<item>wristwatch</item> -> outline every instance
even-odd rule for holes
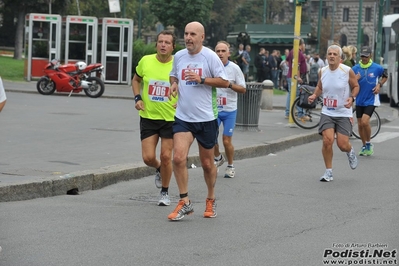
[[[351,96],[353,101],[354,103],[356,99],[356,97],[352,96]]]
[[[233,84],[230,82],[228,86],[228,88],[232,89]]]
[[[204,76],[203,78],[202,76],[200,84],[204,84],[205,80]]]

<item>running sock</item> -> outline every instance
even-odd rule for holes
[[[161,189],[161,193],[164,192],[168,193],[168,187],[162,187]]]
[[[234,165],[232,163],[231,165],[227,165],[227,167],[232,168],[234,168]]]
[[[214,159],[218,161],[220,161],[222,158],[222,154],[218,155],[220,156],[215,156]]]

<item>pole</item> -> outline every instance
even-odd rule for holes
[[[298,71],[299,59],[298,61],[299,53],[300,29],[301,29],[301,20],[302,6],[299,2],[298,4],[296,0],[295,18],[294,33],[294,42],[293,53],[292,72],[290,99],[290,104],[291,108],[296,98],[297,86],[297,81],[296,77],[298,76]],[[293,124],[294,123],[291,112],[290,110],[289,115],[289,124]]]
[[[382,23],[384,12],[384,0],[380,0],[379,2],[380,2],[378,7],[379,9],[378,21],[377,32],[377,38],[375,51],[374,56],[374,62],[379,63],[380,63],[381,54],[382,46]]]
[[[123,0],[123,15],[122,13],[124,19],[126,16],[126,0]]]
[[[266,24],[267,18],[266,11],[266,7],[267,3],[266,5],[267,0],[264,0],[264,5],[263,20],[263,24]]]
[[[142,0],[140,0],[139,3],[139,12],[138,27],[138,39],[142,38],[141,37],[142,17]]]
[[[360,51],[361,49],[361,43],[362,35],[361,37],[362,30],[361,26],[362,20],[362,10],[363,0],[360,0],[359,3],[359,10],[358,23],[358,27],[357,44],[357,50]]]
[[[333,43],[334,39],[334,26],[335,16],[335,12],[336,0],[334,0],[333,3],[332,21],[332,24],[331,35],[330,39]]]
[[[320,49],[321,35],[321,25],[322,9],[322,4],[323,0],[320,0],[319,7],[318,23],[317,36],[317,47],[316,51],[319,53],[320,53]]]

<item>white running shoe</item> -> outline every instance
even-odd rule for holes
[[[233,167],[227,167],[225,172],[225,176],[223,177],[228,178],[234,178],[235,174],[235,168]]]
[[[159,197],[158,206],[169,206],[171,202],[170,199],[170,198],[167,192],[161,192]]]
[[[332,172],[326,170],[324,174],[320,179],[320,181],[324,182],[328,182],[333,181],[333,177]]]

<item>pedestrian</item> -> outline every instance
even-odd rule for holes
[[[330,45],[327,50],[327,57],[329,65],[321,69],[319,80],[314,92],[307,100],[311,103],[322,94],[323,96],[323,105],[320,119],[319,134],[321,134],[323,139],[322,152],[326,169],[324,174],[320,179],[320,181],[328,182],[333,180],[332,164],[333,156],[333,144],[336,137],[336,144],[342,152],[346,152],[351,170],[357,167],[358,161],[353,148],[349,140],[352,130],[352,106],[355,98],[359,91],[359,86],[354,71],[349,67],[341,63],[342,49],[337,45]]]
[[[263,82],[265,79],[264,74],[264,70],[263,70],[265,62],[265,48],[261,47],[258,54],[256,56],[254,62],[254,64],[257,70],[256,72],[257,74],[257,82]]]
[[[343,61],[342,63],[352,68],[354,65],[352,59],[352,50],[350,46],[344,46],[343,48],[342,46],[343,57],[344,55]]]
[[[279,66],[276,58],[277,54],[277,50],[273,50],[271,55],[269,57],[269,64],[271,68],[271,75],[272,81],[274,85],[274,88],[278,88],[278,82],[277,84],[278,78],[278,66]]]
[[[310,67],[309,76],[309,85],[312,86],[316,86],[318,81],[319,75],[320,65],[318,63],[319,59],[317,58],[316,57]]]
[[[270,58],[269,51],[267,50],[265,50],[265,54],[264,55],[265,59],[263,69],[264,75],[263,73],[264,80],[270,80],[271,78],[271,68],[269,64],[269,56]]]
[[[6,96],[5,91],[1,77],[0,78],[0,113],[4,107],[6,103],[6,98],[7,100]]]
[[[304,84],[305,80],[306,80],[307,68],[306,58],[304,54],[305,48],[305,44],[303,39],[300,39],[299,43],[299,47],[298,56],[299,57],[298,64],[298,74],[297,77],[296,76],[298,88],[300,84]],[[288,90],[286,101],[285,118],[289,118],[291,99],[291,95],[290,97],[291,91],[292,70],[293,52],[293,48],[289,53],[287,57],[288,66],[289,68],[287,76]],[[306,121],[310,119],[308,116],[303,114],[303,109],[298,107],[298,117]],[[296,92],[297,96],[299,95],[299,91],[297,88]]]
[[[173,57],[172,53],[175,47],[176,37],[172,31],[164,30],[157,35],[156,42],[156,53],[142,57],[137,66],[136,71],[132,80],[132,86],[135,102],[135,108],[139,110],[140,120],[140,129],[142,153],[142,157],[145,164],[156,169],[155,182],[156,187],[161,189],[158,204],[160,206],[166,206],[170,205],[170,198],[168,193],[168,189],[172,173],[172,162],[173,132],[172,127],[174,120],[176,99],[168,100],[168,90],[170,89],[169,76],[173,63]],[[160,160],[156,158],[156,148],[160,138],[161,139]],[[139,93],[142,86],[142,94]]]
[[[360,152],[359,153],[360,156],[371,156],[374,152],[373,146],[370,141],[371,137],[370,118],[374,111],[375,107],[380,105],[379,93],[383,85],[388,79],[387,71],[380,65],[373,62],[371,58],[372,52],[370,47],[364,46],[360,52],[361,61],[352,68],[358,81],[360,89],[356,99],[356,115],[358,122],[358,130],[363,144]]]
[[[276,58],[275,56],[277,63],[277,77],[276,88],[280,89],[281,82],[282,76],[282,72],[280,68],[280,65],[283,59],[282,60],[281,52],[278,50],[276,50]]]
[[[235,168],[233,164],[234,154],[234,147],[232,143],[232,138],[235,126],[237,111],[237,93],[246,93],[246,85],[244,76],[237,65],[229,61],[230,52],[229,50],[230,46],[226,41],[221,41],[216,44],[215,51],[216,53],[224,65],[227,77],[230,82],[228,88],[217,88],[218,106],[218,127],[223,123],[223,144],[228,163],[226,168],[224,178],[233,178],[235,175]],[[224,156],[220,153],[218,144],[216,144],[214,149],[215,163],[218,168],[223,164],[225,160]]]
[[[234,55],[234,61],[240,68],[242,72],[243,70],[243,59],[242,59],[245,53],[244,46],[245,45],[241,43],[238,45],[238,49]]]
[[[204,217],[209,218],[217,217],[215,196],[216,168],[214,164],[214,147],[216,143],[218,130],[216,92],[214,88],[228,88],[229,82],[223,64],[214,51],[204,46],[205,32],[203,25],[198,22],[190,22],[185,26],[184,39],[186,48],[176,53],[170,77],[171,88],[170,96],[179,95],[173,129],[173,169],[180,195],[180,199],[176,208],[167,218],[171,220],[179,220],[194,211],[193,205],[188,196],[188,173],[186,162],[190,147],[196,137],[199,149],[199,155],[206,185],[208,190]]]
[[[350,44],[349,49],[350,49],[352,53],[351,60],[353,66],[356,65],[356,60],[357,48],[355,46],[351,45]]]
[[[245,52],[244,50],[242,58],[243,64],[242,71],[244,75],[245,79],[245,81],[248,81],[249,71],[249,67],[251,60],[250,54],[251,48],[250,44],[245,46]]]
[[[280,82],[280,89],[284,89],[284,90],[288,91],[288,87],[287,76],[289,69],[288,63],[286,60],[287,56],[288,58],[289,50],[287,49],[286,48],[284,54],[282,57],[283,61],[281,62],[279,67],[280,67],[282,75]]]

